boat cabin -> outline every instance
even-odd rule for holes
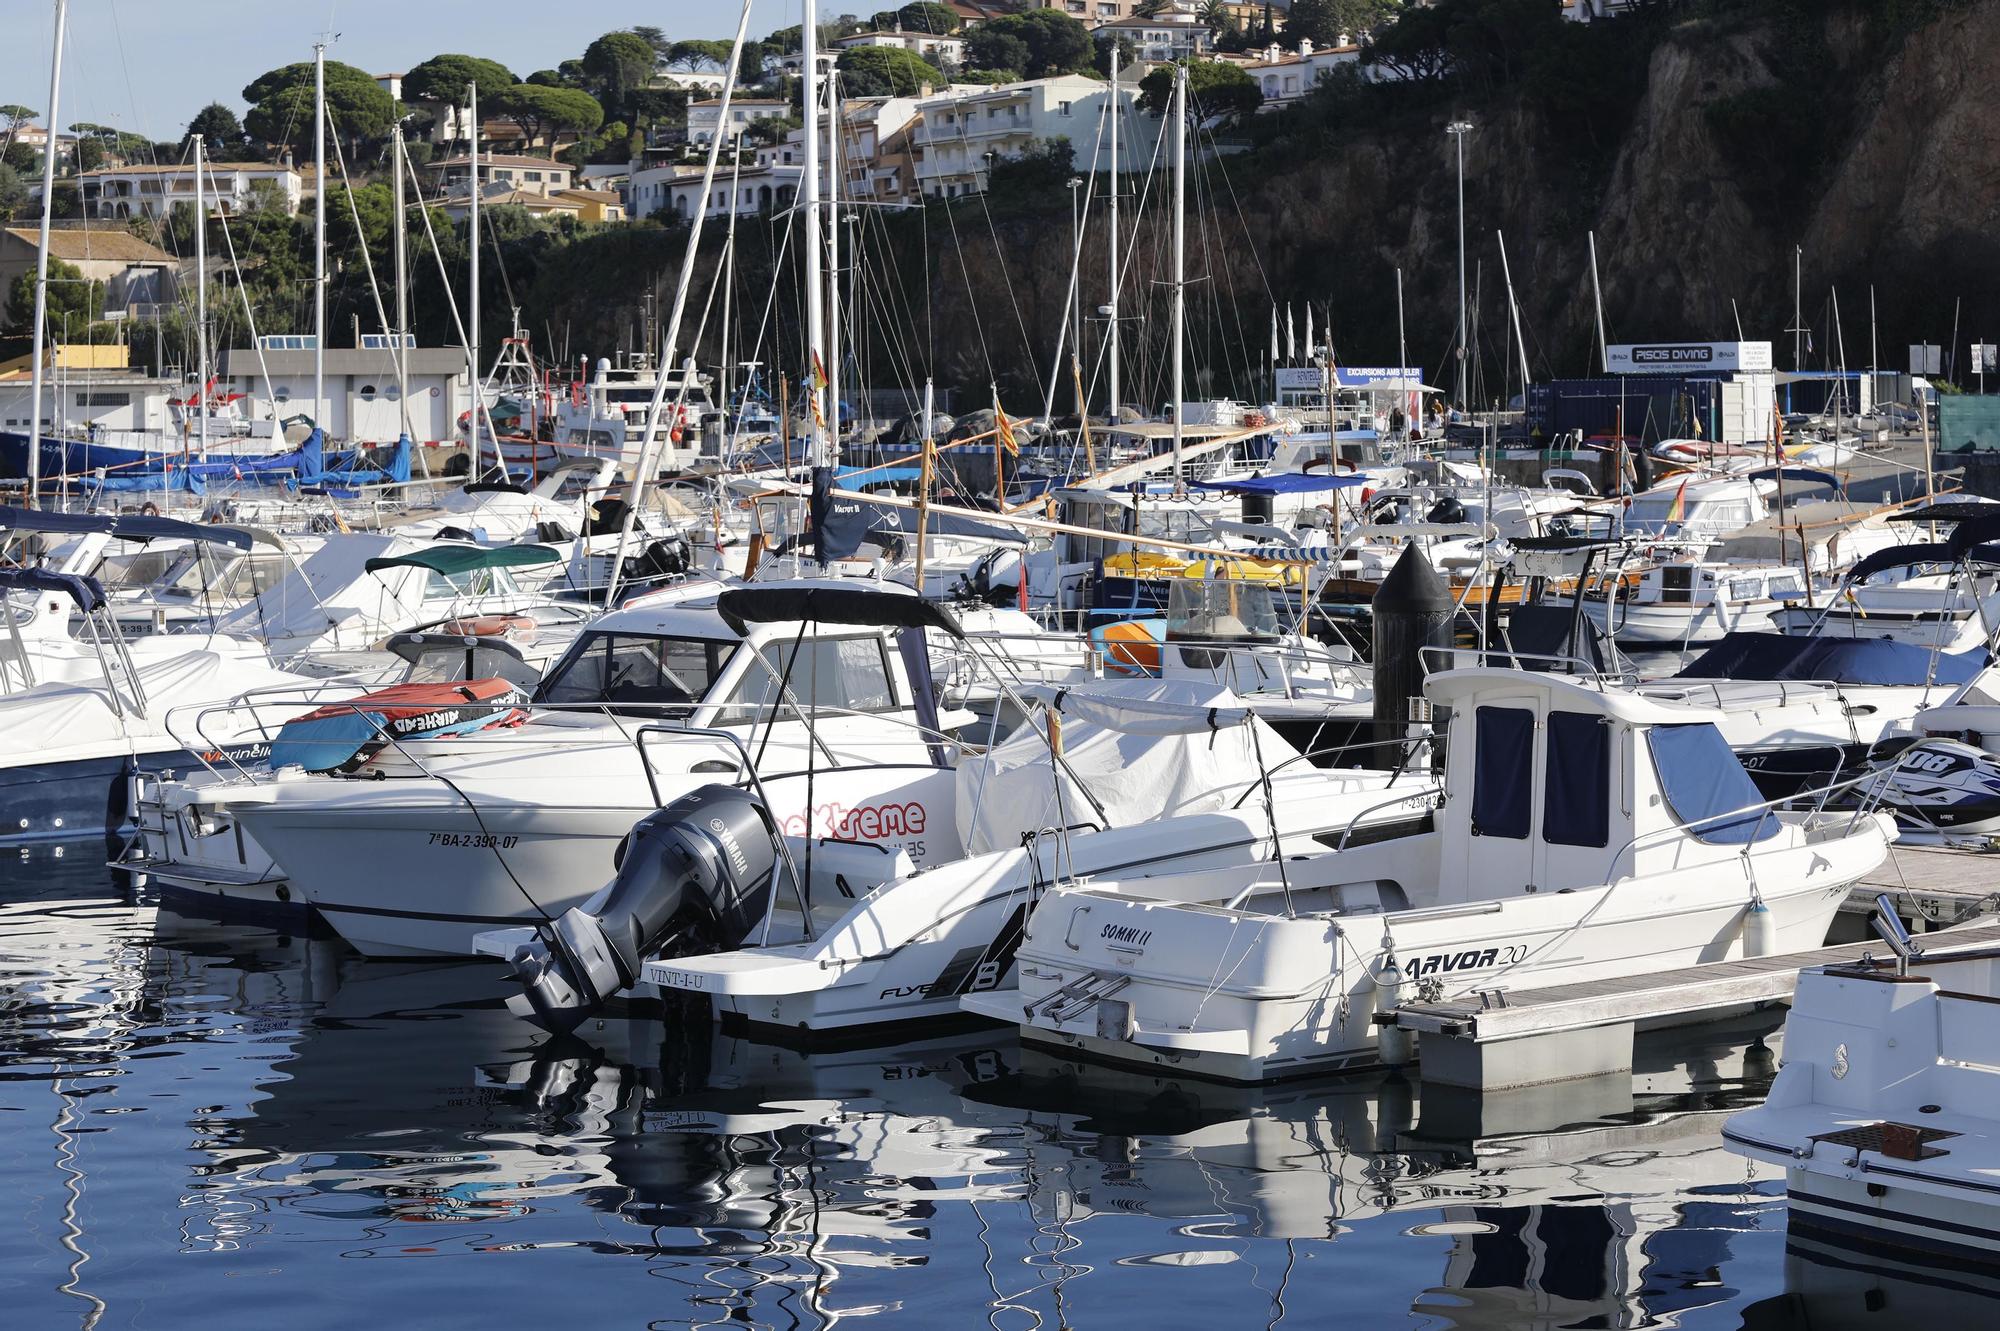
[[[1441,834],[1438,905],[1496,899],[1539,890],[1563,891],[1710,861],[1733,866],[1746,845],[1779,835],[1779,820],[1757,808],[1764,800],[1715,725],[1716,713],[1557,676],[1482,667],[1431,675],[1424,690],[1439,717],[1447,716],[1445,788],[1451,793],[1437,823]]]

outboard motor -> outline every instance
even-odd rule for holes
[[[704,952],[739,946],[762,919],[770,900],[778,861],[777,834],[767,809],[749,793],[731,786],[708,784],[640,820],[627,837],[615,879],[595,913],[573,907],[515,953],[510,966],[524,987],[529,1019],[556,1033],[566,1033],[640,978],[640,965],[649,955],[685,953],[691,943]]]

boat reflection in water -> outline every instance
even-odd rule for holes
[[[94,885],[13,892],[0,907],[0,965],[8,979],[0,1099],[19,1127],[0,1156],[0,1185],[39,1201],[0,1246],[22,1325],[170,1325],[194,1307],[210,1322],[353,1326],[357,1309],[401,1324],[819,1325],[870,1313],[921,1325],[1014,1327],[1327,1325],[1478,1328],[1720,1324],[1824,1304],[1783,1291],[1783,1201],[1777,1179],[1722,1151],[1716,1125],[1771,1076],[1774,1021],[1643,1043],[1635,1077],[1477,1103],[1398,1078],[1240,1089],[1072,1063],[993,1031],[927,1037],[889,1049],[805,1053],[719,1034],[701,1011],[605,1019],[559,1040],[508,1014],[498,969],[477,964],[364,962],[335,941],[206,923]]]

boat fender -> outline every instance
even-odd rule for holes
[[[1777,948],[1777,930],[1773,914],[1759,895],[1754,895],[1746,911],[1743,930],[1745,958],[1775,955]]]
[[[760,923],[770,902],[779,856],[777,833],[767,808],[748,791],[713,783],[695,790],[640,820],[624,841],[613,882],[593,911],[574,907],[543,927],[509,959],[513,975],[523,984],[525,1004],[509,1007],[555,1033],[567,1033],[637,981],[645,958],[731,950],[742,944]]]
[[[1383,1065],[1391,1067],[1405,1066],[1413,1061],[1413,1037],[1411,1032],[1388,1022],[1387,1018],[1403,1003],[1404,975],[1393,950],[1393,941],[1385,934],[1383,955],[1376,970],[1373,1009],[1378,1059]]]

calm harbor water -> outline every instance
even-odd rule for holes
[[[1773,1071],[1772,1020],[1643,1042],[1636,1077],[1475,1105],[1403,1080],[1238,1090],[1077,1067],[992,1032],[932,1036],[892,1049],[806,1054],[721,1036],[702,1021],[620,1018],[559,1042],[510,1017],[489,966],[362,961],[336,941],[187,917],[103,870],[101,844],[0,865],[0,1182],[16,1220],[0,1230],[0,1301],[9,1327],[284,1326],[820,1327],[840,1321],[931,1327],[1310,1327],[1531,1328],[1903,1326],[1937,1290],[1787,1254],[1780,1180],[1720,1150],[1720,1117],[1758,1093]],[[1948,1324],[1986,1323],[1998,1304]]]

